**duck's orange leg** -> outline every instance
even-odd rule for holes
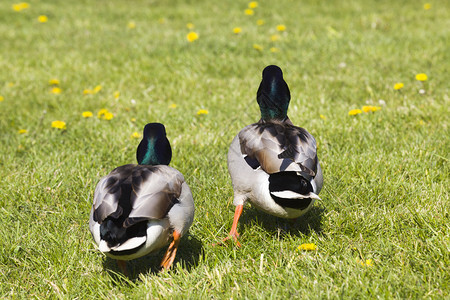
[[[175,258],[178,246],[180,242],[181,236],[181,234],[174,230],[173,235],[173,240],[169,246],[161,262],[160,267],[166,269],[166,270],[170,268]]]
[[[239,235],[237,231],[237,227],[238,221],[242,213],[243,209],[243,205],[237,205],[235,211],[233,222],[231,229],[227,237],[223,239],[221,243],[216,244],[216,245],[220,245],[222,244],[229,239],[232,238],[235,242],[238,247],[241,247],[241,245],[238,240]]]

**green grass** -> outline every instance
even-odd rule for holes
[[[246,1],[30,1],[30,9],[15,13],[12,0],[0,2],[0,94],[4,99],[0,104],[0,298],[199,298],[428,298],[441,299],[450,297],[449,109],[450,55],[448,48],[450,5],[444,1],[433,1],[431,10],[425,10],[421,1],[260,1],[254,16],[245,16]],[[189,235],[183,238],[173,271],[156,273],[162,252],[128,263],[132,274],[128,279],[119,274],[115,262],[102,256],[95,248],[88,229],[88,216],[97,180],[118,165],[135,162],[135,150],[139,141],[130,137],[133,132],[140,132],[147,122],[164,122],[173,148],[172,166],[182,171],[193,192],[197,211]],[[311,132],[317,139],[325,181],[320,202],[294,225],[246,206],[238,228],[243,246],[212,247],[229,232],[233,216],[232,191],[225,160],[231,138],[244,126],[257,121],[259,112],[255,98],[263,67],[272,63],[280,66],[291,89],[290,119]],[[382,106],[382,110],[350,117],[347,111],[368,104]],[[188,21],[193,23],[201,38],[190,44],[186,39]],[[96,119],[96,112],[105,107],[115,115],[111,121]],[[47,80],[58,77],[62,93],[54,96]],[[316,243],[318,251],[302,252],[295,249],[302,243]],[[53,120],[63,120],[68,124],[65,132],[50,127]],[[100,93],[83,96],[83,90],[102,85]],[[416,73],[427,73],[428,81],[422,83],[415,80]],[[80,114],[87,109],[94,112],[94,118],[84,119]],[[37,16],[48,15],[48,23],[38,24]],[[392,88],[397,81],[406,84],[399,92]],[[276,33],[277,24],[286,24],[286,32]],[[198,109],[208,109],[209,115],[196,115]],[[242,34],[233,35],[232,28],[242,27]],[[359,264],[372,258],[373,267]],[[129,21],[137,23],[134,29],[126,28]],[[273,34],[281,35],[279,41],[270,41]],[[264,46],[262,52],[254,49],[253,44]],[[256,19],[264,19],[265,25],[257,26]],[[113,96],[116,89],[121,93],[117,100]],[[18,129],[27,129],[29,133],[19,134]],[[270,47],[280,49],[272,54]]]

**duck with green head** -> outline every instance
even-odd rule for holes
[[[290,99],[290,92],[287,84],[284,80],[282,71],[278,66],[270,65],[263,70],[261,83],[257,92],[257,100],[261,113],[261,119],[256,123],[250,125],[241,130],[233,140],[228,153],[228,168],[232,182],[234,194],[234,199],[233,203],[236,207],[233,223],[230,233],[223,241],[231,238],[240,246],[238,239],[237,224],[242,213],[244,204],[249,201],[257,208],[269,214],[279,217],[292,219],[301,216],[311,208],[322,187],[323,181],[322,173],[317,155],[317,148],[315,138],[304,129],[293,125],[287,115]]]
[[[129,164],[118,167],[99,181],[95,190],[93,204],[90,215],[89,228],[99,250],[108,256],[117,260],[122,271],[126,274],[126,261],[140,257],[157,250],[171,242],[161,263],[161,267],[168,269],[173,263],[181,237],[185,234],[193,222],[194,210],[194,204],[192,194],[181,173],[168,165],[172,155],[170,144],[166,136],[165,127],[159,123],[149,123],[144,127],[143,138],[138,147],[136,155],[138,164]]]

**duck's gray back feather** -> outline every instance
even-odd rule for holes
[[[247,163],[252,164],[251,160],[256,160],[259,165],[266,173],[271,174],[284,171],[295,171],[300,172],[307,180],[316,176],[318,162],[316,141],[313,136],[304,129],[300,127],[293,126],[288,118],[285,122],[266,122],[262,121],[248,126],[239,132],[239,138],[241,151],[244,156],[248,156]]]
[[[175,169],[164,165],[153,166],[145,165],[134,165],[130,164],[116,168],[108,175],[100,180],[95,190],[93,207],[94,221],[101,223],[109,216],[117,218],[124,213],[124,208],[118,203],[127,203],[132,207],[122,226],[127,227],[144,220],[165,218],[170,209],[177,203],[178,203],[184,181],[183,175]]]

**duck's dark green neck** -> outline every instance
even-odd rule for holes
[[[144,136],[137,149],[136,156],[139,165],[168,165],[170,162],[172,153],[169,141],[168,140],[165,135],[165,131],[161,124],[157,123],[150,123],[151,126],[147,125],[144,130]]]
[[[285,108],[273,107],[275,108],[269,107],[261,107],[260,105],[261,117],[262,119],[266,121],[277,120],[282,121],[286,119],[287,119],[287,107]]]
[[[287,83],[284,81],[281,69],[276,66],[272,65],[265,68],[263,72],[263,77],[257,92],[257,101],[259,105],[261,113],[261,118],[266,121],[276,120],[281,121],[286,119],[290,100],[290,92]]]
[[[143,140],[140,145],[140,147],[142,147],[140,155],[138,153],[138,164],[143,165],[157,165],[161,164],[159,160],[156,152],[155,147],[154,139],[146,139],[148,140]]]

